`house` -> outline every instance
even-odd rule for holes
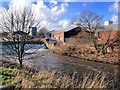
[[[111,43],[114,41],[119,39],[120,37],[120,24],[111,24],[107,25],[104,25],[104,28],[99,30],[98,31],[98,40],[97,38],[98,42],[98,45],[102,45],[108,42]],[[111,53],[113,51],[113,47],[108,47],[107,50],[107,52]],[[116,44],[118,43],[113,43]]]
[[[68,37],[69,39],[69,37],[77,35],[81,30],[81,27],[74,26],[70,26],[70,27],[63,30],[59,30],[55,31],[55,30],[51,33],[51,37],[61,41],[61,42],[65,42]]]

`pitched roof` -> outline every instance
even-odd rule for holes
[[[66,32],[73,29],[79,27],[75,25],[71,25],[71,26],[65,28],[61,30],[62,29],[55,30],[51,32],[52,34],[59,33]]]

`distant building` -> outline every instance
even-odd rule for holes
[[[110,40],[114,40],[118,38],[120,30],[120,28],[117,27],[120,27],[120,25],[118,24],[110,24],[112,25],[108,25],[104,26],[104,28],[100,30],[98,30],[98,43],[100,44],[104,44],[109,37]]]
[[[64,32],[55,32],[51,34],[51,38],[54,38],[61,41],[62,42],[64,42]]]
[[[109,21],[105,21],[104,23],[104,27],[105,25],[109,25],[113,24],[113,21],[107,20]]]
[[[37,36],[37,28],[36,27],[32,27],[31,29],[30,27],[30,36],[35,37]]]

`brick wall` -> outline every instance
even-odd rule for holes
[[[64,32],[60,33],[56,33],[51,35],[51,37],[61,41],[62,42],[64,42]]]
[[[117,39],[119,39],[119,37],[120,31],[101,31],[103,32],[99,32],[98,35],[99,36],[98,39],[98,44],[105,44],[109,38],[110,42],[112,42]],[[108,47],[107,50],[108,53],[113,53],[114,52],[113,48],[114,49],[113,47]]]
[[[103,32],[99,32],[98,35],[99,39],[98,37],[98,44],[104,44],[109,38],[111,41],[117,39],[118,37],[118,35],[119,31],[101,31]]]

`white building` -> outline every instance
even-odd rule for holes
[[[113,24],[113,21],[107,20],[109,21],[105,21],[104,23],[105,27],[107,25]]]

